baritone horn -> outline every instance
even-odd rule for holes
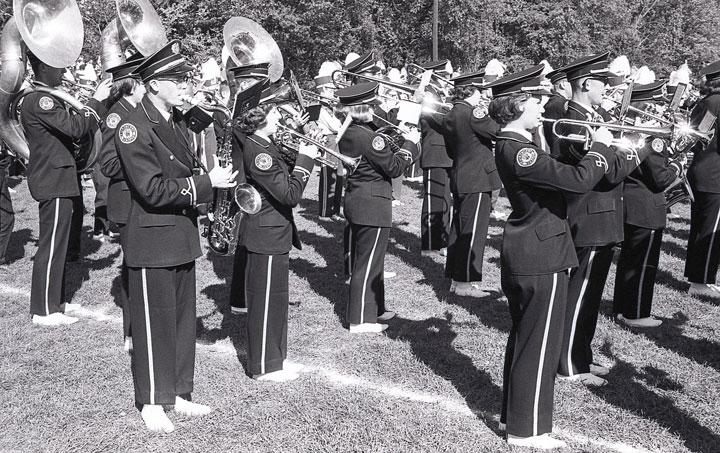
[[[102,44],[101,60],[103,72],[112,67],[125,63],[125,51],[131,43],[142,56],[150,56],[169,42],[158,14],[148,0],[115,0],[117,16],[103,29],[101,38]]]
[[[25,77],[26,63],[26,47],[39,59],[49,66],[63,68],[74,64],[81,52],[84,38],[83,23],[79,8],[75,0],[13,0],[13,16],[4,25],[0,42],[0,136],[14,154],[29,160],[29,149],[14,109],[21,94],[21,88]]]
[[[304,141],[310,144],[317,146],[323,154],[330,155],[337,159],[347,168],[350,173],[354,172],[360,163],[361,159],[360,156],[353,158],[344,155],[326,146],[322,143],[279,123],[278,125],[278,131],[283,135],[289,135],[300,141]],[[334,170],[338,170],[338,164],[323,155],[319,155],[316,159],[317,162]],[[291,149],[295,149],[294,145],[290,144],[283,140],[283,146],[290,147]]]

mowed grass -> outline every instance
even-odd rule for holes
[[[37,206],[22,182],[13,198],[18,217],[10,248],[11,268],[0,276],[0,450],[45,451],[386,451],[511,451],[496,428],[501,399],[503,354],[510,322],[505,300],[500,293],[478,300],[448,294],[449,282],[443,278],[443,258],[420,257],[420,183],[406,182],[388,250],[386,268],[399,276],[386,282],[388,307],[398,312],[385,335],[351,336],[343,326],[348,290],[342,278],[342,224],[317,219],[317,176],[312,177],[296,216],[304,250],[291,252],[289,343],[289,359],[308,366],[299,380],[286,384],[259,383],[245,376],[246,346],[244,317],[226,315],[232,258],[209,256],[197,260],[198,336],[194,399],[216,408],[207,418],[187,420],[171,414],[177,430],[169,435],[147,434],[134,404],[128,355],[122,351],[121,312],[115,303],[121,254],[118,243],[91,240],[92,215],[85,217],[83,240],[84,263],[67,265],[67,299],[88,309],[76,325],[51,329],[32,326],[29,317],[29,292],[37,235]],[[669,222],[663,246],[653,314],[665,320],[661,328],[638,332],[617,325],[609,317],[615,268],[611,270],[595,342],[599,362],[612,367],[608,386],[593,391],[573,382],[558,381],[556,388],[555,431],[575,451],[609,451],[720,452],[720,351],[718,302],[688,298],[682,274],[689,224],[689,206],[676,206],[680,218]],[[499,286],[499,252],[503,224],[492,221],[484,271],[486,282]],[[86,205],[92,213],[93,189],[85,188]],[[500,203],[507,212],[507,200],[501,198]]]

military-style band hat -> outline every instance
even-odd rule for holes
[[[169,42],[154,54],[150,56],[141,64],[135,69],[134,73],[139,75],[143,82],[164,77],[178,77],[194,70],[186,61],[185,57],[181,53],[181,45],[180,41],[176,39]]]
[[[647,101],[656,102],[666,100],[664,91],[663,89],[667,81],[659,81],[648,84],[640,85],[634,85],[631,95],[631,102]]]
[[[334,93],[340,104],[347,106],[367,104],[379,104],[377,97],[378,88],[379,84],[376,82],[364,82],[349,87],[338,90]]]
[[[261,63],[246,65],[235,66],[227,69],[236,79],[247,78],[267,78],[269,73],[269,68],[270,62]]]
[[[582,57],[559,69],[561,71],[566,73],[568,81],[571,81],[587,77],[605,80],[608,76],[609,56],[609,52]]]
[[[106,72],[112,75],[113,83],[127,78],[140,78],[134,72],[138,66],[140,66],[145,60],[144,56],[141,53],[137,52],[127,59],[125,63],[106,69]]]
[[[559,83],[559,82],[563,80],[567,80],[567,74],[561,70],[558,69],[550,72],[546,74],[546,78],[553,84]]]
[[[378,72],[379,70],[376,64],[376,60],[374,52],[370,51],[362,55],[348,63],[344,68],[346,71],[359,74],[365,72]]]
[[[545,67],[542,63],[530,68],[509,75],[488,84],[484,88],[491,89],[494,98],[521,93],[536,94],[546,95],[550,94],[549,87],[542,84],[543,78],[542,72]]]
[[[710,64],[704,67],[698,72],[699,76],[705,76],[706,81],[710,81],[720,79],[720,60]]]
[[[419,66],[426,70],[431,70],[444,71],[448,61],[447,59],[437,60],[429,61],[422,63]]]
[[[478,71],[459,75],[449,80],[454,84],[455,87],[464,86],[468,86],[472,85],[477,86],[482,86],[483,84],[485,74],[485,70],[483,69]]]

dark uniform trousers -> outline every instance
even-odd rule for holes
[[[133,328],[133,339],[132,370],[134,378],[136,403],[140,405],[149,404],[174,404],[176,396],[190,394],[193,388],[196,331],[195,304],[195,261],[183,265],[159,268],[129,268],[130,321]],[[161,338],[168,341],[152,341]]]
[[[508,274],[503,271],[501,279],[502,288],[508,300],[512,324],[505,355],[501,422],[507,423],[507,432],[520,437],[536,436],[552,431],[553,400],[555,375],[561,350],[562,336],[557,334],[563,330],[567,296],[568,280],[567,271],[544,275],[521,276]]]
[[[474,193],[454,194],[453,216],[449,242],[445,276],[460,282],[474,282],[482,280],[482,271],[483,259],[491,209],[491,192],[484,192],[480,193]]]
[[[38,315],[43,316],[63,311],[60,306],[64,301],[64,272],[73,215],[73,198],[53,198],[39,202],[39,223],[40,227],[37,252],[34,258],[32,275],[31,298],[31,315]]]
[[[714,193],[695,191],[695,200],[691,205],[691,223],[686,262],[684,275],[689,281],[694,283],[715,284],[720,262],[720,193]]]
[[[651,229],[628,224],[624,225],[624,239],[617,267],[614,294],[613,313],[622,315],[628,319],[635,319],[650,317],[655,281],[659,260],[662,241],[663,229]]]
[[[353,271],[353,267],[355,262],[355,253],[356,255],[355,243],[353,239],[353,231],[350,223],[348,222],[345,226],[343,232],[343,252],[344,274],[347,277],[351,277]]]
[[[2,156],[0,153],[0,262],[6,257],[6,253],[12,231],[13,231],[15,217],[12,202],[9,191],[7,168],[1,165],[2,163]]]
[[[421,250],[439,250],[447,246],[450,226],[452,199],[449,181],[448,168],[437,167],[423,169],[423,201],[421,217]]]
[[[236,288],[237,294],[230,297],[234,304],[246,305],[248,310],[247,332],[248,338],[248,371],[252,376],[281,370],[287,355],[287,342],[289,294],[288,280],[289,268],[289,254],[266,255],[252,252],[243,247],[237,247],[235,262],[235,273],[242,282],[238,282]]]
[[[83,222],[85,211],[85,207],[82,195],[82,185],[80,182],[80,175],[78,175],[78,186],[81,192],[80,196],[72,197],[73,210],[72,214],[68,245],[67,250],[67,255],[73,259],[77,259],[80,255],[81,251],[81,241]]]
[[[110,225],[107,212],[108,207],[108,190],[110,179],[103,174],[100,169],[99,165],[94,168],[92,174],[92,178],[96,194],[94,202],[94,234],[104,234],[109,229]]]
[[[330,217],[339,213],[342,200],[342,195],[344,183],[344,176],[339,176],[337,172],[324,165],[320,167],[319,194],[318,200],[319,202],[319,217]]]
[[[614,254],[613,245],[590,247],[575,247],[579,265],[571,271],[567,299],[567,310],[565,316],[565,333],[562,348],[558,373],[565,376],[589,372],[589,365],[593,362],[591,344],[596,328],[600,302]]]
[[[369,226],[353,224],[351,228],[351,248],[354,252],[352,267],[353,271],[350,282],[350,295],[347,310],[347,319],[350,324],[377,323],[377,316],[385,312],[384,263],[390,232],[390,228],[385,227]]]
[[[123,256],[123,260],[121,264],[120,281],[120,292],[119,297],[123,315],[123,337],[128,338],[132,336],[130,320],[129,291],[129,270],[126,264],[124,254]],[[119,229],[121,248],[124,248],[123,241],[127,234],[126,223],[118,223],[117,225]]]

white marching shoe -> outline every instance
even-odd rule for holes
[[[189,417],[194,417],[206,415],[213,411],[209,406],[208,406],[188,401],[176,395],[175,403],[173,409],[176,412],[184,416]]]
[[[590,373],[596,376],[604,376],[608,375],[610,371],[609,368],[603,366],[598,364],[593,363],[589,365]]]
[[[453,280],[451,284],[450,291],[460,296],[475,297],[484,297],[488,295],[488,290],[482,288],[480,282],[459,282]]]
[[[628,326],[641,328],[656,327],[660,326],[662,324],[662,320],[656,319],[652,317],[648,317],[636,319],[631,319],[625,318],[622,314],[618,314],[617,317],[618,320]]]
[[[691,281],[688,294],[692,296],[700,296],[716,298],[720,298],[720,286],[714,284],[710,284],[692,283]]]
[[[174,431],[174,426],[165,413],[164,408],[160,405],[153,405],[145,404],[141,411],[141,416],[148,430],[152,432],[165,433],[169,433]]]
[[[277,370],[277,371],[256,375],[252,377],[258,381],[263,381],[276,382],[281,383],[291,381],[296,379],[300,376],[297,372],[286,369]]]
[[[361,324],[350,324],[349,328],[349,332],[354,334],[365,333],[379,333],[387,329],[389,325],[377,323],[363,323]]]
[[[72,303],[64,303],[60,306],[64,313],[68,313],[78,311],[82,309],[82,307],[80,304]]]
[[[546,450],[564,448],[568,446],[564,441],[552,438],[547,433],[542,435],[527,437],[519,437],[508,435],[507,441],[509,445],[540,449]]]
[[[57,312],[46,316],[34,315],[32,317],[32,323],[37,325],[46,326],[53,326],[68,325],[73,324],[78,321],[78,318],[73,317],[65,315],[64,313]]]

